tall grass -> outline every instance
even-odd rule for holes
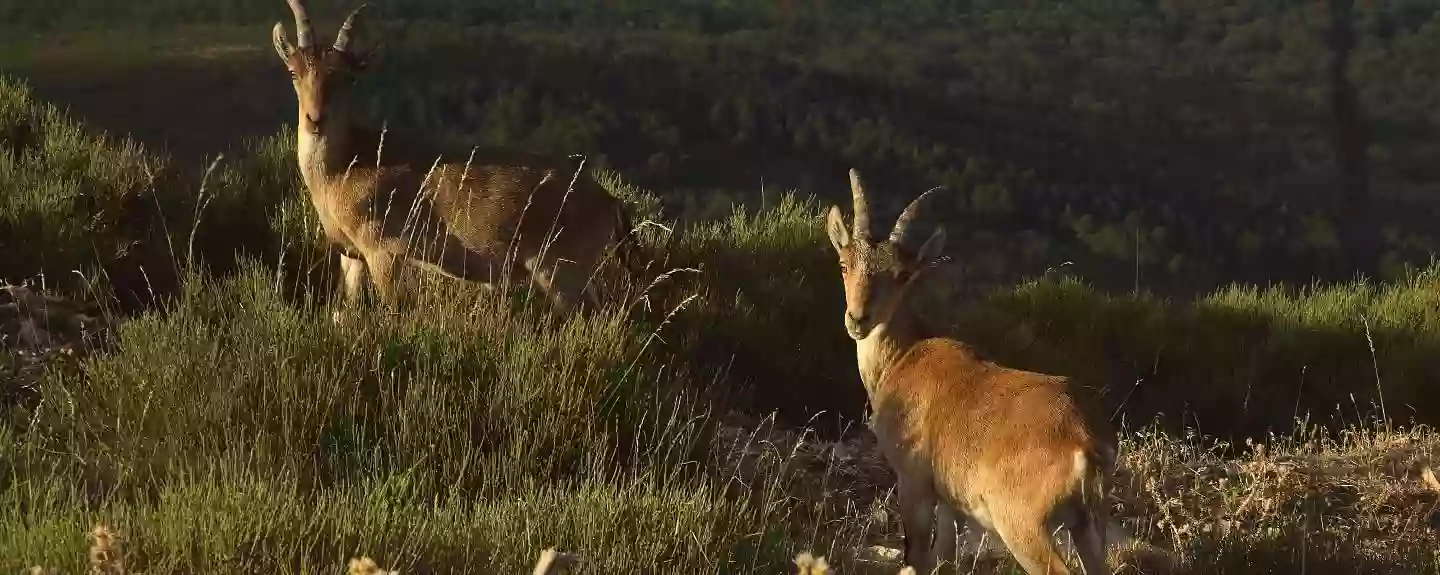
[[[637,315],[624,291],[606,311],[556,324],[544,312],[461,285],[428,282],[402,314],[339,327],[329,320],[326,283],[333,261],[318,242],[307,200],[298,193],[284,136],[246,144],[199,180],[121,190],[145,201],[156,228],[138,230],[112,222],[56,238],[44,227],[16,232],[15,241],[59,252],[90,237],[145,238],[164,254],[177,280],[161,305],[121,322],[108,350],[79,362],[54,362],[38,385],[36,397],[6,405],[6,424],[0,427],[0,523],[21,528],[0,532],[0,570],[39,564],[71,573],[83,569],[86,528],[100,521],[127,535],[126,564],[131,571],[164,572],[328,570],[363,552],[391,568],[518,572],[533,563],[535,550],[552,545],[580,551],[599,572],[654,572],[682,565],[708,565],[729,572],[776,572],[790,561],[791,502],[762,485],[732,480],[718,468],[710,439],[725,409],[724,393],[707,390],[718,374],[657,345],[678,328]],[[64,176],[63,153],[29,150],[6,165],[25,164]],[[67,152],[93,165],[111,151],[105,139],[71,140]],[[21,260],[4,269],[22,276],[36,265]],[[76,251],[72,261],[104,260],[104,253]],[[19,198],[13,215],[49,198]],[[69,206],[36,217],[65,218],[81,208]],[[145,163],[163,168],[165,160],[133,150]],[[67,130],[81,127],[56,114],[53,124]]]
[[[1240,439],[1290,431],[1299,417],[1336,428],[1369,423],[1387,413],[1393,421],[1435,423],[1440,400],[1435,359],[1440,346],[1440,266],[1433,265],[1390,283],[1355,282],[1304,288],[1232,286],[1194,301],[1174,301],[1144,296],[1107,296],[1070,280],[1039,280],[992,294],[985,301],[955,314],[953,329],[1011,363],[1072,376],[1106,392],[1111,411],[1139,425],[1159,417],[1173,433],[1192,427],[1207,433]]]
[[[923,304],[931,321],[1015,366],[1069,375],[1103,393],[1116,416],[1141,424],[1158,418],[1173,432],[1190,426],[1220,436],[1256,436],[1290,427],[1297,416],[1344,423],[1385,413],[1397,420],[1434,421],[1440,377],[1434,366],[1440,317],[1439,265],[1392,282],[1319,285],[1303,290],[1234,286],[1193,301],[1104,294],[1072,280],[1040,277],[1013,288],[978,290],[954,270],[943,270],[929,283]],[[276,285],[290,300],[327,299],[333,290],[334,260],[317,235],[315,217],[293,167],[293,138],[282,134],[244,143],[205,176],[178,177],[172,165],[128,142],[95,137],[51,107],[29,100],[23,88],[7,80],[2,118],[9,153],[0,163],[9,189],[0,218],[0,241],[31,249],[0,251],[0,273],[14,281],[43,271],[50,282],[100,276],[120,295],[176,292],[178,263],[191,257],[222,277],[237,270],[242,255],[275,269]],[[602,171],[600,181],[634,206],[640,234],[657,264],[651,271],[681,270],[657,282],[636,305],[650,308],[649,321],[658,321],[692,294],[671,336],[663,339],[673,351],[724,374],[732,385],[766,388],[737,396],[751,408],[779,410],[788,421],[819,423],[833,431],[863,413],[864,401],[853,365],[852,345],[838,326],[841,292],[821,228],[821,204],[784,194],[773,205],[757,210],[741,208],[724,217],[677,222],[662,211],[658,198]]]
[[[676,384],[692,376],[676,369],[633,368],[640,347],[623,313],[613,311],[551,329],[534,315],[508,313],[496,300],[452,293],[425,299],[425,310],[353,328],[336,327],[316,306],[295,306],[274,294],[270,271],[247,265],[242,272],[220,282],[191,278],[170,313],[143,315],[120,327],[113,352],[49,375],[40,385],[41,402],[25,407],[0,450],[5,465],[4,524],[26,527],[0,535],[0,568],[13,570],[36,563],[78,572],[85,526],[100,519],[135,535],[129,566],[151,572],[320,570],[361,551],[402,570],[464,567],[487,572],[517,572],[534,561],[534,551],[552,544],[597,554],[590,562],[605,572],[634,572],[748,554],[751,568],[779,565],[787,553],[766,536],[766,509],[727,500],[722,485],[699,473],[707,406]]]

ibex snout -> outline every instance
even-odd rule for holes
[[[863,311],[857,313],[848,311],[845,314],[844,322],[848,335],[853,339],[858,341],[866,338],[874,328],[874,325],[869,314]]]
[[[317,114],[306,113],[305,117],[307,121],[307,126],[310,132],[314,134],[320,134],[324,126],[325,117],[323,113]]]

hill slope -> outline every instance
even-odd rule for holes
[[[869,544],[895,545],[898,529],[887,493],[891,481],[866,434],[834,418],[862,407],[851,345],[839,327],[839,292],[816,204],[793,196],[756,211],[645,232],[644,242],[671,279],[627,287],[603,313],[554,325],[521,294],[498,299],[446,282],[424,282],[409,313],[340,328],[327,320],[334,263],[321,247],[281,136],[240,146],[201,182],[164,176],[169,161],[132,143],[100,137],[6,79],[3,92],[4,182],[0,245],[27,247],[0,272],[15,277],[74,266],[98,281],[72,283],[53,270],[51,287],[108,302],[167,265],[174,282],[149,291],[136,315],[108,312],[110,330],[75,357],[48,351],[36,377],[29,347],[4,350],[12,372],[0,397],[0,523],[18,528],[0,530],[0,571],[41,565],[73,573],[84,569],[85,530],[104,522],[125,537],[121,553],[130,570],[176,573],[339,569],[345,559],[363,554],[400,571],[523,572],[549,544],[577,552],[598,572],[669,572],[681,565],[732,573],[784,573],[799,549],[825,554],[845,573],[891,573],[897,567],[863,552]],[[1071,374],[1098,386],[1129,427],[1122,450],[1126,472],[1113,501],[1134,534],[1211,573],[1320,570],[1411,573],[1440,568],[1434,506],[1440,494],[1423,482],[1440,440],[1426,430],[1388,430],[1370,420],[1372,401],[1396,419],[1432,417],[1440,320],[1435,268],[1401,282],[1292,291],[1233,288],[1194,302],[1105,296],[1070,280],[1043,279],[959,305],[945,277],[925,297],[964,335],[1014,365]],[[602,173],[603,179],[652,221],[669,222],[653,196]],[[1233,445],[1194,435],[1198,431],[1238,437]],[[1305,414],[1335,426],[1291,425]],[[818,434],[797,429],[820,412]],[[779,408],[779,425],[759,420]]]

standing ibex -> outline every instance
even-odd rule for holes
[[[856,343],[859,371],[873,410],[871,425],[889,465],[896,471],[905,540],[905,562],[928,574],[940,559],[953,560],[957,518],[996,532],[1027,573],[1055,575],[1069,573],[1051,538],[1056,526],[1066,525],[1075,539],[1086,575],[1106,575],[1105,532],[1109,522],[1104,497],[1115,461],[1114,436],[1106,421],[1090,420],[1070,392],[1067,378],[1009,369],[987,361],[962,342],[930,334],[906,300],[915,281],[940,255],[946,234],[940,228],[917,247],[908,229],[921,202],[935,190],[922,194],[905,208],[887,239],[875,243],[871,238],[866,197],[856,170],[850,171],[855,216],[853,233],[847,229],[838,205],[828,212],[827,232],[839,258],[846,303],[844,326]],[[939,519],[934,548],[929,541],[938,503]]]
[[[395,301],[394,279],[401,266],[409,264],[452,277],[492,284],[498,280],[531,281],[551,297],[556,309],[563,313],[576,303],[598,303],[589,283],[590,274],[613,243],[625,258],[630,245],[629,225],[623,204],[577,168],[519,153],[503,161],[473,157],[464,163],[438,163],[437,155],[426,155],[356,123],[352,117],[352,86],[366,67],[368,55],[351,47],[355,21],[364,5],[349,14],[331,46],[316,46],[313,31],[301,0],[288,0],[296,23],[297,45],[291,45],[280,22],[273,27],[273,46],[289,70],[298,102],[297,163],[328,240],[341,251],[345,298],[350,305],[360,300],[363,278],[368,271],[381,302]]]

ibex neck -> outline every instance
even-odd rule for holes
[[[314,189],[314,185],[341,177],[352,167],[352,163],[358,162],[357,156],[364,156],[355,151],[354,139],[358,129],[353,125],[336,118],[317,135],[302,128],[298,130],[297,147],[297,160],[299,169],[307,185]]]
[[[883,391],[880,387],[891,366],[897,361],[915,344],[931,335],[929,330],[915,314],[902,305],[886,323],[875,326],[866,338],[856,342],[858,363],[861,377],[868,394],[873,400],[877,394]]]

